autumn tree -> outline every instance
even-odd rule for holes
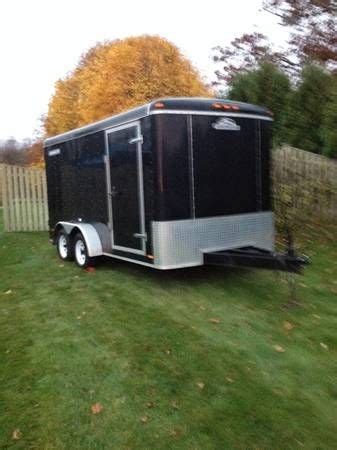
[[[296,79],[304,66],[310,63],[315,63],[332,72],[337,71],[337,34],[336,19],[337,5],[336,0],[265,0],[263,4],[264,10],[278,17],[280,21],[280,25],[289,28],[290,37],[287,43],[287,48],[283,51],[276,51],[266,35],[257,32],[247,33],[237,37],[225,46],[219,45],[213,49],[213,60],[221,67],[215,71],[216,77],[215,85],[227,84],[236,74],[255,69],[263,63],[268,62],[276,65],[291,76]]]
[[[282,25],[287,27],[291,30],[290,38],[288,43],[289,47],[288,54],[292,54],[296,56],[301,66],[310,62],[318,63],[322,66],[332,71],[337,70],[337,23],[336,19],[337,9],[337,4],[336,0],[264,0],[264,9],[279,18]]]
[[[214,71],[217,79],[213,84],[217,87],[231,82],[236,75],[249,72],[257,69],[264,64],[271,64],[277,67],[287,70],[293,70],[295,64],[287,56],[280,52],[273,50],[272,46],[267,37],[261,33],[256,32],[252,33],[246,33],[241,36],[236,38],[230,42],[230,44],[224,47],[220,46],[213,48],[213,59],[215,63],[221,64],[221,68]]]
[[[26,152],[26,156],[27,164],[31,166],[38,167],[44,167],[43,143],[41,139],[39,139],[34,141],[27,147]]]
[[[202,81],[198,73],[174,45],[162,38],[154,36],[142,36],[101,43],[92,48],[81,59],[73,72],[57,82],[54,96],[52,97],[45,123],[45,128],[47,135],[54,135],[128,109],[147,102],[156,98],[166,96],[201,96],[210,95],[210,91]]]

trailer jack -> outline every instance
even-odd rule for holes
[[[249,267],[283,271],[289,272],[300,273],[303,266],[309,264],[309,258],[303,255],[297,255],[292,252],[282,253],[278,253],[250,246],[248,247],[244,247],[204,253],[204,265],[211,265],[237,267]]]

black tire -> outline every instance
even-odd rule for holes
[[[84,268],[84,269],[90,266],[94,266],[96,261],[96,258],[90,257],[88,253],[87,246],[84,238],[82,234],[78,232],[75,236],[75,237],[73,241],[73,248],[74,258],[76,263],[80,268]]]
[[[69,261],[73,259],[73,249],[71,241],[68,235],[64,230],[60,230],[57,235],[56,240],[56,245],[58,254],[60,259],[64,261]]]

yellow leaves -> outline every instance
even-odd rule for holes
[[[96,403],[91,406],[91,410],[92,414],[96,415],[101,413],[103,409],[103,406],[98,402]]]
[[[197,387],[201,390],[203,390],[205,386],[205,383],[201,382],[197,382]]]
[[[287,331],[291,331],[295,326],[295,325],[288,321],[284,321],[283,324],[283,328]]]
[[[211,318],[210,317],[209,322],[214,324],[218,324],[220,323],[220,319],[216,318]]]
[[[149,416],[145,415],[141,417],[140,420],[143,424],[147,423],[149,420]]]
[[[22,432],[18,429],[15,429],[12,433],[12,439],[15,440],[20,440],[22,436]]]
[[[171,403],[172,408],[177,410],[179,409],[179,405],[177,401],[176,400],[172,400]]]
[[[278,345],[274,345],[273,347],[276,351],[280,353],[284,353],[285,351],[285,350],[282,346]]]
[[[159,97],[172,96],[206,96],[211,94],[203,83],[199,75],[188,60],[182,56],[178,48],[165,39],[155,36],[140,36],[98,44],[88,51],[71,74],[56,83],[55,93],[49,105],[45,126],[48,135],[54,135],[145,103]]]
[[[323,349],[328,350],[328,347],[325,343],[321,342],[320,341],[320,345]]]

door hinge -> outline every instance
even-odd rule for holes
[[[128,141],[129,144],[141,143],[142,145],[143,141],[143,137],[141,134],[140,136],[133,138]]]

